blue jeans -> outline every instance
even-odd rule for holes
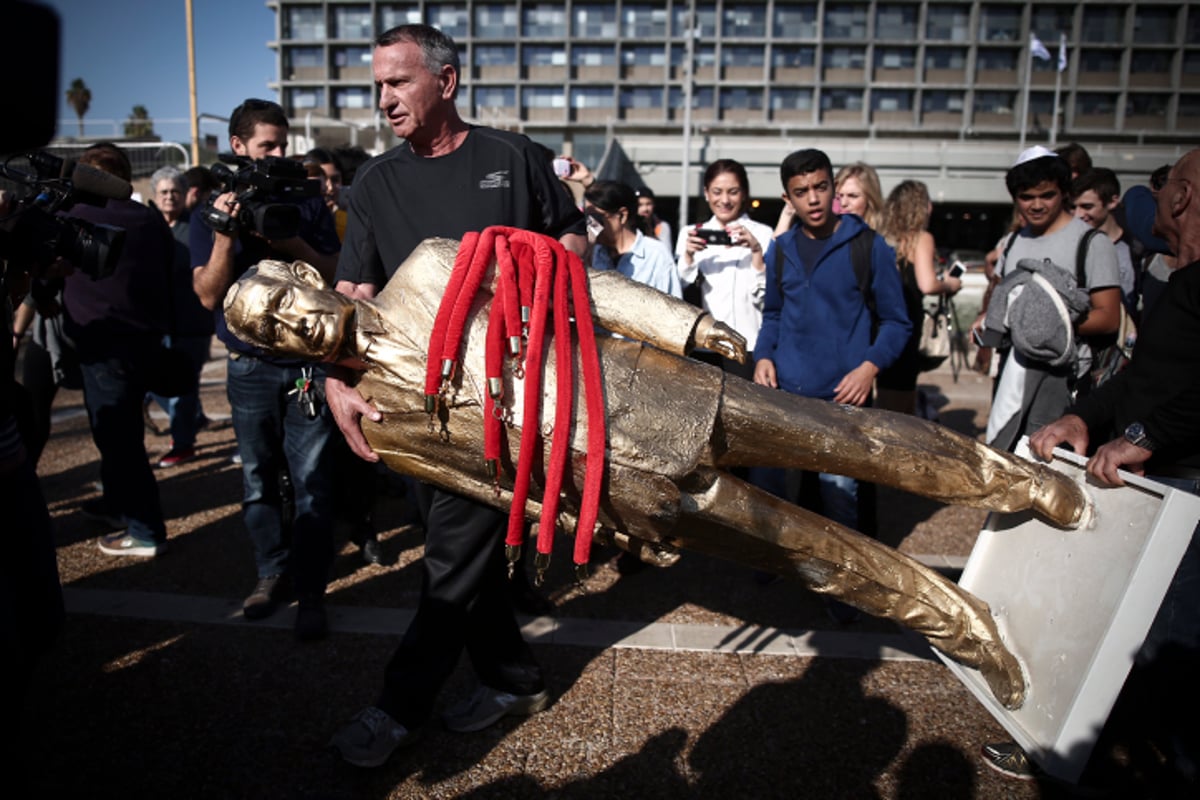
[[[150,397],[168,414],[170,434],[173,448],[184,449],[193,447],[203,415],[198,391],[173,398],[166,398],[152,393]],[[164,344],[169,348],[186,353],[191,360],[198,377],[209,356],[212,335],[164,337]]]
[[[316,417],[310,420],[290,393],[301,376],[301,367],[277,365],[251,357],[229,358],[227,390],[238,448],[243,462],[244,495],[243,502],[244,520],[252,541],[259,578],[291,571],[298,591],[323,593],[333,555],[332,542],[333,502],[329,443],[337,431],[326,404],[318,400]],[[290,475],[294,494],[294,515],[289,532],[281,495],[280,474],[285,467]],[[312,382],[319,383],[324,377],[316,373]]]
[[[167,539],[157,484],[145,450],[142,404],[146,392],[144,372],[157,341],[150,338],[145,347],[130,344],[122,349],[122,354],[96,358],[81,365],[85,399],[94,440],[101,457],[101,476],[106,504],[112,512],[122,515],[128,523],[128,533],[136,538],[162,543]]]
[[[828,473],[819,473],[818,477],[823,516],[853,530],[859,530],[858,495],[858,483],[856,479]],[[797,491],[788,475],[799,476],[799,471],[776,468],[755,467],[748,470],[748,481],[753,485],[777,497],[795,503]]]

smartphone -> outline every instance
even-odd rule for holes
[[[947,273],[949,277],[956,278],[960,278],[966,270],[965,265],[960,261],[956,260]]]
[[[567,159],[563,158],[555,158],[552,162],[553,171],[558,178],[566,178],[571,174],[572,168],[571,162]]]
[[[693,234],[702,239],[709,245],[732,245],[732,240],[730,235],[725,229],[710,229],[696,227]]]

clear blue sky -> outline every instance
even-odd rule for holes
[[[190,143],[185,0],[42,0],[58,12],[61,24],[59,135],[78,135],[77,116],[64,97],[72,79],[82,78],[92,93],[91,107],[84,118],[86,136],[109,136],[120,132],[134,105],[144,105],[156,121],[155,132],[166,139]],[[275,79],[275,54],[266,44],[275,38],[275,13],[261,0],[193,0],[198,113],[225,117],[247,96],[279,100],[267,83]],[[224,147],[225,134],[221,124],[210,122],[201,124],[201,134],[217,132]]]

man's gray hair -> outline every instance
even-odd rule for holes
[[[374,42],[374,48],[390,46],[402,42],[414,42],[422,49],[427,69],[434,75],[440,74],[443,67],[448,65],[452,67],[457,78],[462,76],[458,49],[453,39],[439,29],[423,24],[405,24],[390,28],[379,35]]]
[[[172,181],[181,192],[186,194],[187,188],[187,184],[182,171],[178,168],[174,166],[169,165],[158,168],[151,176],[150,183],[151,191],[156,193],[158,185],[161,181],[168,180]]]

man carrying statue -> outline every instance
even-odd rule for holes
[[[1087,517],[1088,501],[1082,489],[1064,475],[914,417],[815,401],[736,379],[684,355],[696,346],[746,358],[742,338],[703,311],[609,272],[587,275],[593,322],[618,336],[598,338],[607,426],[607,471],[597,524],[601,532],[647,559],[668,562],[674,548],[690,549],[799,577],[809,588],[919,632],[938,650],[981,673],[998,700],[1011,709],[1021,705],[1026,689],[1019,661],[1005,646],[988,606],[937,573],[882,544],[757,489],[731,475],[735,466],[770,466],[834,472],[884,484],[941,501],[1007,512],[1030,509],[1057,525],[1077,528]],[[512,502],[512,480],[484,469],[484,394],[490,391],[483,369],[492,284],[486,279],[466,318],[462,352],[439,431],[434,429],[425,396],[427,353],[432,329],[455,262],[458,242],[431,238],[418,247],[372,300],[351,299],[333,292],[307,264],[265,261],[235,284],[224,300],[226,317],[234,334],[265,349],[362,370],[357,389],[379,412],[378,422],[364,417],[362,431],[371,447],[392,468],[492,507],[507,509]],[[519,439],[522,382],[510,366],[503,377],[512,441]],[[578,507],[580,475],[568,474],[558,523],[571,530]],[[570,438],[573,462],[582,462],[589,415],[576,409]],[[347,753],[347,741],[333,741],[351,763],[380,765],[400,741],[368,754]],[[543,381],[543,410],[554,406],[555,380]],[[545,354],[547,376],[556,370],[553,346]],[[535,520],[540,506],[528,500],[525,515]]]

